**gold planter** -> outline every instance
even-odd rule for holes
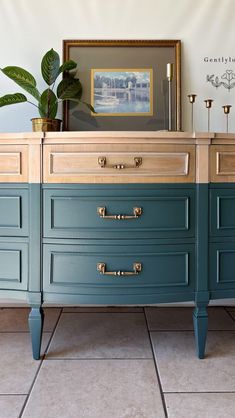
[[[31,118],[32,124],[32,128],[33,132],[42,131],[40,132],[56,131],[60,131],[61,129],[61,122],[63,122],[59,119],[41,118],[33,118],[32,120]]]

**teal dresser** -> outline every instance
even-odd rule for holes
[[[193,315],[197,353],[200,359],[204,356],[207,328],[207,306],[210,299],[235,297],[235,139],[234,135],[196,134],[177,132],[65,132],[55,133],[0,134],[0,294],[2,298],[23,299],[31,308],[29,319],[34,359],[39,359],[43,321],[42,303],[92,305],[143,305],[160,303],[193,301],[195,306]]]

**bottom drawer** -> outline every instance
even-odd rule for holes
[[[194,277],[195,265],[193,244],[165,245],[134,245],[130,246],[124,245],[60,245],[44,244],[43,267],[43,288],[45,292],[88,294],[124,294],[146,294],[152,292],[159,293],[192,291],[194,287]]]
[[[24,243],[14,243],[0,242],[0,289],[21,290],[27,290],[28,282],[28,244]]]
[[[215,243],[211,244],[210,249],[210,290],[229,290],[235,289],[235,242],[230,242],[226,243]]]

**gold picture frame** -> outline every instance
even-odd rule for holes
[[[152,86],[151,101],[152,105],[151,112],[144,114],[136,112],[121,112],[117,114],[103,111],[102,114],[93,114],[84,106],[65,102],[63,105],[63,129],[72,131],[83,130],[81,131],[98,130],[102,131],[109,130],[131,130],[142,131],[161,130],[168,129],[169,124],[168,115],[168,95],[167,64],[172,62],[174,70],[173,80],[171,84],[172,96],[172,130],[181,130],[181,40],[63,40],[63,56],[64,60],[72,59],[77,62],[78,66],[77,76],[81,81],[83,89],[82,101],[92,103],[92,70],[97,69],[101,71],[110,70],[145,70],[152,69]]]

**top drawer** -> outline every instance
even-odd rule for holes
[[[9,182],[28,182],[28,150],[27,145],[0,145],[0,183]]]
[[[44,145],[43,181],[46,183],[173,183],[189,183],[195,181],[195,149],[194,145],[152,144],[137,144],[130,146],[130,144],[88,144]]]
[[[210,152],[210,182],[235,182],[235,145],[212,145]]]

